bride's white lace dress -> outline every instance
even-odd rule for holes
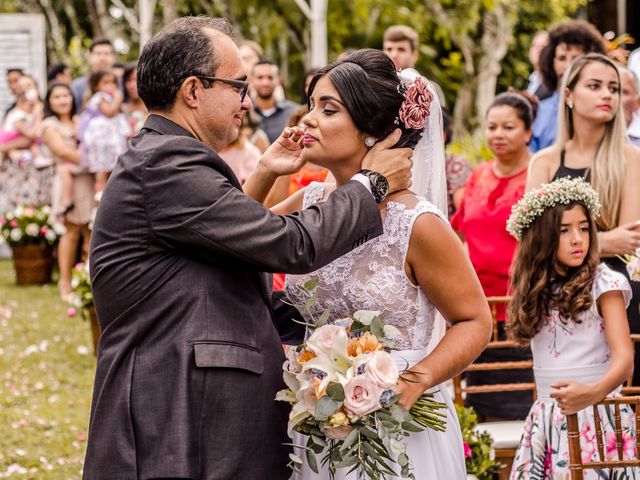
[[[401,370],[414,365],[427,355],[427,348],[433,328],[436,311],[434,306],[422,292],[419,286],[413,285],[406,275],[404,268],[412,228],[417,216],[424,214],[433,214],[446,221],[444,215],[431,203],[415,195],[409,194],[388,203],[385,214],[383,235],[358,247],[325,267],[306,275],[288,275],[286,282],[288,295],[297,303],[304,303],[303,293],[297,286],[313,278],[320,280],[317,290],[318,299],[313,312],[316,318],[327,308],[332,312],[331,319],[335,320],[358,310],[379,310],[385,323],[395,325],[403,335],[395,341],[397,350],[392,353]],[[447,432],[437,432],[430,429],[409,436],[407,442],[407,450],[416,480],[464,480],[466,476],[462,439],[459,425],[453,404],[445,388],[435,387],[436,399],[447,404]],[[307,186],[302,207],[307,208],[317,202],[322,201],[325,195],[325,184],[315,182]],[[304,464],[301,472],[293,474],[292,479],[298,480],[329,479],[328,469],[321,470],[320,475],[315,474]],[[336,480],[357,479],[356,474],[346,475],[346,471],[337,471]],[[301,434],[294,444],[307,444]]]

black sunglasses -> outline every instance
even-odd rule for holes
[[[208,86],[203,82],[204,88],[210,88],[213,86],[213,82],[218,81],[225,84],[229,85],[236,90],[240,95],[240,100],[242,104],[246,96],[250,84],[246,81],[231,79],[227,79],[218,77],[195,74],[192,76],[194,76],[202,80],[206,80],[211,82]]]

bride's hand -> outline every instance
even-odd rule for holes
[[[402,373],[395,389],[396,393],[401,395],[400,399],[398,400],[397,405],[409,410],[423,394],[427,388],[425,386],[417,377],[416,375],[407,373]]]
[[[260,160],[260,164],[267,169],[269,173],[275,176],[289,175],[300,170],[306,161],[302,158],[303,147],[301,141],[305,131],[299,127],[287,127],[280,136],[265,152]]]

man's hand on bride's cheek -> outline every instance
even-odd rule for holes
[[[278,176],[291,174],[300,170],[306,161],[302,157],[303,148],[301,142],[305,131],[299,127],[287,127],[276,141],[266,150],[259,162],[271,173]]]
[[[401,136],[401,129],[396,129],[385,138],[377,143],[368,151],[363,160],[361,168],[377,172],[385,177],[389,184],[389,193],[411,188],[411,174],[412,162],[411,158],[413,151],[409,148],[392,148],[399,140]]]

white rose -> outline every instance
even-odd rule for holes
[[[20,241],[22,239],[23,235],[20,229],[19,228],[15,228],[11,230],[10,235],[11,240],[12,240],[16,242]]]
[[[22,206],[18,206],[14,211],[15,216],[18,217],[22,217],[24,214],[24,209]]]
[[[334,325],[327,324],[316,329],[306,342],[308,347],[317,353],[324,352],[328,353],[334,350],[342,350],[343,345],[345,353],[348,339],[348,336],[344,328]]]
[[[38,225],[34,223],[30,223],[25,227],[25,231],[28,236],[34,237],[38,237],[40,232],[40,229]]]
[[[390,354],[382,350],[374,351],[366,367],[366,373],[374,380],[377,385],[383,389],[390,389],[394,387],[399,377],[399,371],[397,366]]]
[[[56,232],[52,230],[47,230],[45,234],[46,241],[53,242],[56,240],[57,236]]]

